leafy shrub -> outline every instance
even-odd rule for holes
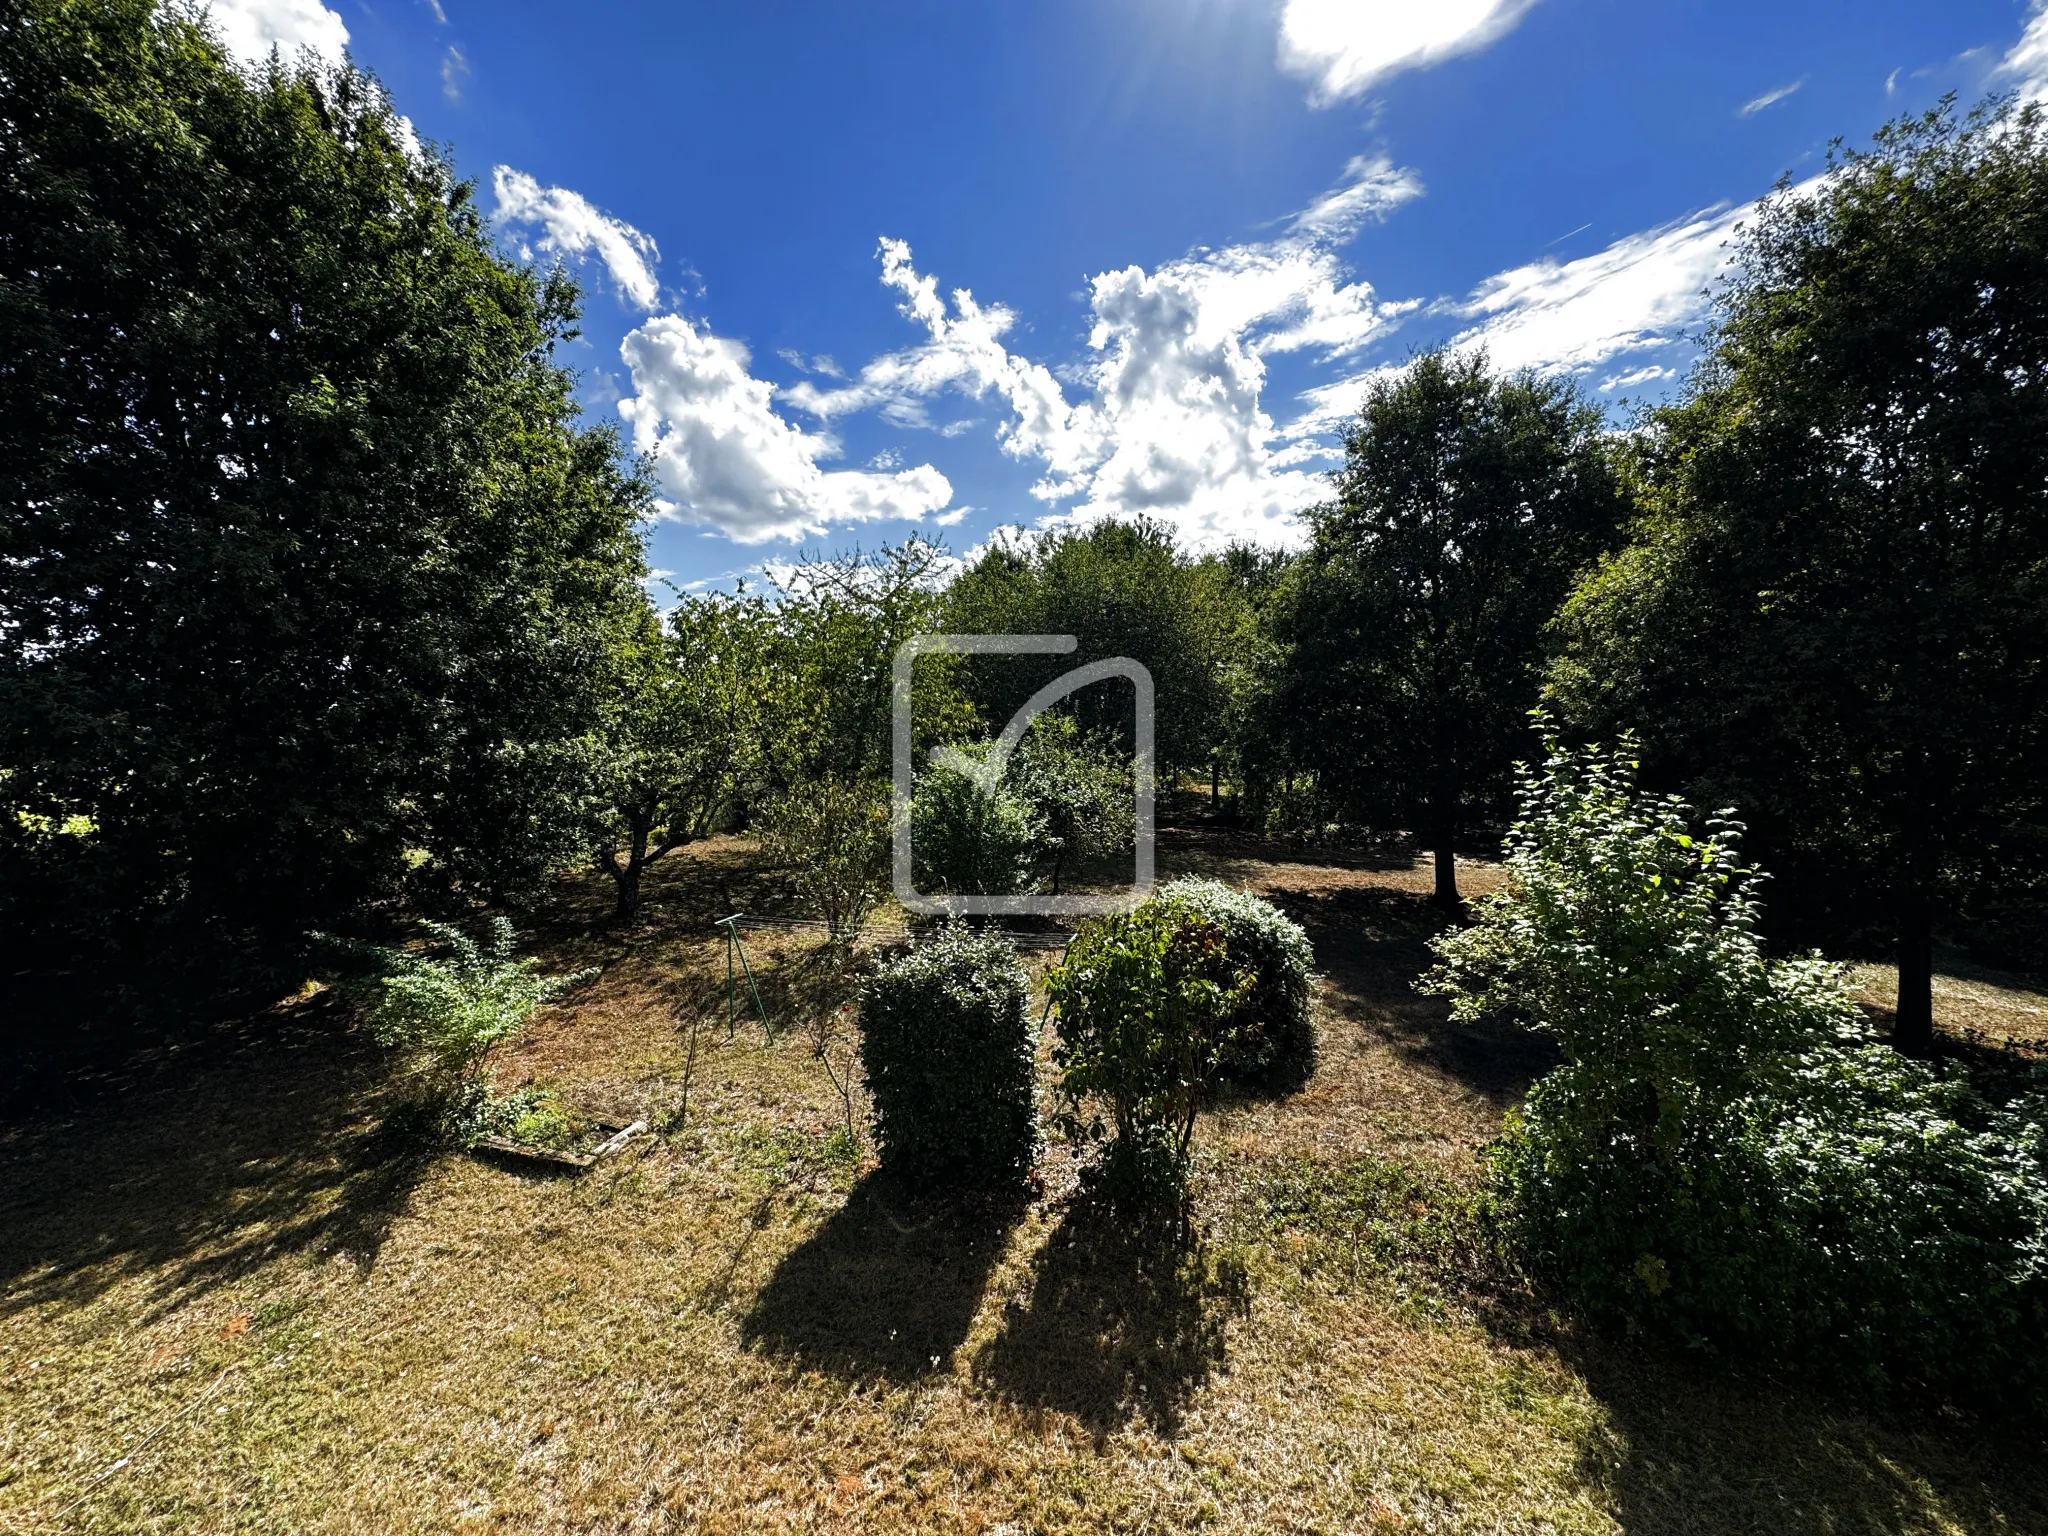
[[[534,975],[535,960],[512,958],[514,929],[507,917],[493,918],[489,943],[483,947],[454,925],[429,921],[424,927],[448,948],[445,958],[390,948],[372,948],[368,954],[381,973],[367,984],[370,1027],[381,1044],[413,1054],[430,1075],[452,1086],[475,1078],[490,1050],[523,1031],[537,1008],[596,976],[596,967],[554,978]]]
[[[1128,912],[1095,919],[1082,928],[1046,981],[1059,1021],[1058,1059],[1070,1130],[1090,1138],[1104,1134],[1102,1123],[1079,1118],[1085,1100],[1099,1097],[1110,1109],[1115,1138],[1109,1164],[1116,1185],[1132,1193],[1176,1195],[1183,1190],[1197,1103],[1214,1084],[1238,1037],[1234,1021],[1253,988],[1254,978],[1232,967],[1224,931],[1186,901],[1161,893]]]
[[[974,751],[949,749],[921,775],[912,798],[912,844],[920,887],[961,895],[1008,895],[1024,890],[1030,881],[1040,830],[1028,807]]]
[[[862,1065],[876,1113],[876,1137],[882,1163],[916,1184],[995,1186],[1015,1179],[1028,1167],[1037,1145],[1033,1098],[1033,1044],[1025,1015],[1030,983],[1011,945],[997,934],[953,925],[916,944],[907,954],[883,967],[864,987],[860,1007]]]
[[[1902,1380],[2048,1403],[2048,1081],[1999,1110],[1927,1067],[1867,1041],[1838,971],[1816,958],[1770,960],[1757,940],[1756,874],[1738,862],[1739,825],[1716,818],[1696,837],[1683,803],[1636,792],[1626,753],[1564,751],[1552,743],[1541,774],[1523,774],[1521,820],[1509,837],[1507,885],[1479,904],[1474,925],[1436,941],[1442,961],[1425,985],[1452,998],[1458,1020],[1506,1010],[1556,1037],[1565,1061],[1534,1088],[1491,1154],[1523,1242],[1589,1310],[1659,1329],[1693,1344],[1834,1371],[1871,1384]]]
[[[890,852],[888,803],[885,792],[871,783],[824,779],[795,787],[769,808],[762,825],[762,843],[772,857],[795,867],[798,888],[806,903],[824,918],[833,938],[856,938],[888,885]]]
[[[1078,861],[1130,847],[1133,838],[1135,805],[1131,758],[1117,750],[1113,737],[1084,735],[1072,716],[1050,713],[1039,716],[1022,738],[1005,775],[1035,825],[1035,853],[1056,895],[1063,878]]]
[[[528,1084],[499,1097],[488,1094],[480,1083],[472,1083],[454,1115],[462,1140],[469,1143],[486,1136],[500,1137],[527,1145],[558,1151],[569,1151],[585,1132],[584,1123],[570,1112],[554,1090]]]
[[[1250,988],[1230,1024],[1233,1039],[1219,1066],[1219,1078],[1240,1087],[1272,1089],[1301,1084],[1314,1066],[1315,1038],[1311,1004],[1315,980],[1313,948],[1303,928],[1269,902],[1213,879],[1185,877],[1162,886],[1160,896],[1194,910],[1219,930],[1224,940],[1229,968],[1252,978]]]

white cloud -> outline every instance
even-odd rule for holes
[[[1675,376],[1678,370],[1660,365],[1648,365],[1626,373],[1609,377],[1599,385],[1600,392],[1611,392],[1618,389],[1625,389]]]
[[[1496,366],[1508,370],[1531,368],[1548,373],[1585,372],[1617,357],[1677,343],[1706,313],[1705,291],[1730,260],[1729,241],[1754,204],[1713,209],[1619,240],[1598,253],[1566,263],[1545,260],[1503,272],[1483,283],[1457,311],[1482,322],[1457,338],[1460,345],[1484,345]]]
[[[1769,90],[1747,102],[1738,109],[1737,115],[1744,117],[1752,116],[1790,97],[1802,88],[1808,77],[1802,77],[1798,80]]]
[[[1292,227],[1297,233],[1334,240],[1346,238],[1366,222],[1383,218],[1389,211],[1423,194],[1423,186],[1415,171],[1396,167],[1384,156],[1354,156],[1338,185],[1296,216]]]
[[[211,0],[210,19],[229,53],[251,64],[262,64],[276,46],[289,61],[300,48],[308,48],[328,63],[340,63],[350,35],[340,16],[316,0]]]
[[[1998,76],[2012,85],[2025,101],[2048,101],[2048,0],[2035,0],[2021,36],[2004,56],[1996,72]]]
[[[952,487],[930,464],[896,472],[824,471],[817,462],[838,452],[833,439],[800,431],[774,412],[771,385],[750,375],[748,350],[738,341],[714,336],[678,314],[653,317],[627,336],[621,348],[638,393],[618,404],[639,450],[650,455],[668,503],[663,512],[681,521],[708,523],[742,543],[820,534],[835,525],[879,519],[916,520],[946,507]]]
[[[578,193],[563,187],[542,187],[533,177],[501,164],[492,173],[497,218],[506,225],[538,226],[540,232],[535,243],[541,250],[580,258],[594,253],[604,264],[620,294],[644,310],[655,308],[659,287],[656,271],[659,253],[654,240],[640,230],[597,209]],[[531,260],[531,249],[522,249],[522,256]]]
[[[460,46],[450,44],[445,52],[440,70],[444,95],[451,101],[459,101],[465,84],[471,72],[470,66]]]
[[[1360,94],[1376,82],[1402,70],[1427,67],[1486,46],[1511,30],[1535,0],[1315,0],[1285,0],[1280,22],[1279,61],[1282,69],[1311,81],[1311,100],[1322,106]]]
[[[1292,539],[1295,512],[1322,495],[1323,483],[1298,465],[1315,455],[1282,441],[1261,402],[1268,354],[1301,350],[1332,358],[1354,353],[1409,306],[1382,304],[1368,284],[1353,282],[1330,246],[1370,217],[1421,192],[1412,174],[1361,156],[1338,186],[1295,220],[1290,234],[1270,241],[1196,252],[1149,272],[1136,266],[1098,274],[1091,282],[1089,357],[1058,374],[1009,350],[1015,316],[1001,305],[983,305],[965,288],[943,296],[935,278],[917,271],[907,243],[884,239],[880,248],[883,283],[901,295],[900,311],[927,334],[924,343],[874,359],[849,382],[826,389],[807,379],[784,391],[783,399],[823,420],[870,408],[901,424],[929,425],[928,402],[947,391],[1007,407],[997,430],[1004,451],[1043,469],[1033,494],[1066,509],[1051,516],[1062,521],[1144,513],[1172,523],[1194,547],[1213,546],[1235,538]]]
[[[1617,358],[1678,346],[1708,317],[1710,288],[1734,259],[1736,231],[1757,211],[1753,201],[1731,209],[1722,205],[1619,240],[1596,254],[1567,263],[1543,261],[1506,271],[1482,283],[1456,312],[1481,322],[1454,339],[1461,346],[1483,345],[1498,368],[1532,368],[1545,373],[1587,373]],[[1823,187],[1824,174],[1791,187],[1790,196],[1808,198]]]

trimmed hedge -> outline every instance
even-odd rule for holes
[[[1030,1165],[1038,1143],[1033,1097],[1033,1043],[1027,1022],[1028,978],[1010,943],[999,935],[950,925],[886,966],[866,984],[861,998],[862,1063],[875,1108],[877,1145],[883,1165],[912,1184],[991,1187],[1017,1180]]]
[[[1219,1068],[1219,1080],[1241,1089],[1278,1091],[1300,1086],[1313,1071],[1316,1047],[1311,1002],[1315,982],[1313,949],[1304,929],[1271,903],[1211,878],[1185,877],[1163,885],[1152,899],[1173,901],[1203,916],[1223,934],[1230,969],[1251,975],[1251,990],[1230,1021],[1233,1040]]]

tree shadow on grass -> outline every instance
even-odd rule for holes
[[[343,1031],[343,1014],[330,1001],[265,1012],[236,1051],[168,1064],[148,1081],[95,1100],[89,1111],[21,1120],[0,1132],[0,1315],[51,1303],[82,1305],[128,1277],[146,1275],[145,1321],[237,1280],[283,1254],[341,1255],[367,1273],[439,1146],[381,1115],[390,1101],[385,1056]]]
[[[1320,898],[1289,893],[1280,903],[1310,934],[1330,1005],[1342,1016],[1366,1021],[1404,1059],[1459,1082],[1502,1110],[1519,1103],[1531,1085],[1561,1060],[1553,1039],[1505,1019],[1453,1024],[1447,1001],[1417,992],[1415,982],[1435,961],[1428,942],[1445,924],[1444,916],[1420,894],[1368,888],[1339,891]]]
[[[1579,1475],[1605,1492],[1618,1527],[1631,1536],[1727,1536],[1756,1532],[2048,1531],[2048,1430],[2011,1424],[1969,1423],[1938,1410],[1865,1404],[1685,1359],[1663,1349],[1587,1334],[1557,1342],[1560,1352],[1603,1408],[1602,1420],[1582,1441]]]
[[[1132,1418],[1142,1418],[1169,1436],[1176,1433],[1183,1406],[1223,1360],[1226,1317],[1245,1305],[1243,1274],[1216,1262],[1191,1238],[1174,1212],[1134,1213],[1115,1204],[1094,1180],[1071,1199],[1059,1226],[1037,1254],[1029,1302],[1008,1304],[1002,1331],[975,1360],[976,1377],[1013,1400],[1074,1415],[1100,1439]]]
[[[877,1171],[858,1182],[844,1203],[819,1229],[782,1259],[741,1325],[744,1342],[766,1353],[849,1379],[907,1381],[942,1369],[965,1338],[991,1273],[1025,1207],[1025,1194],[914,1199],[889,1173]]]

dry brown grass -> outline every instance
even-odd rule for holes
[[[99,1531],[1225,1531],[1876,1532],[2048,1530],[2039,1433],[1909,1423],[1575,1333],[1532,1308],[1479,1304],[1450,1277],[1379,1255],[1341,1225],[1267,1216],[1261,1181],[1284,1174],[1343,1179],[1392,1159],[1453,1197],[1482,1141],[1546,1058],[1528,1040],[1458,1031],[1408,988],[1431,925],[1423,873],[1183,833],[1168,842],[1168,867],[1209,869],[1267,890],[1310,924],[1328,978],[1317,1076],[1291,1100],[1228,1106],[1207,1118],[1197,1216],[1212,1232],[1197,1257],[1100,1207],[1064,1147],[1048,1148],[1038,1193],[1010,1207],[950,1209],[920,1203],[834,1151],[843,1106],[816,1057],[815,1031],[845,987],[804,936],[749,935],[782,1036],[771,1049],[747,1020],[728,1044],[716,914],[775,908],[787,895],[732,842],[660,865],[646,921],[625,935],[592,927],[603,893],[572,886],[534,941],[559,966],[603,963],[603,979],[543,1018],[499,1073],[557,1083],[583,1110],[617,1117],[673,1108],[691,1018],[702,1024],[690,1117],[680,1130],[582,1178],[545,1177],[419,1150],[386,1129],[383,1065],[326,996],[278,1007],[239,1043],[72,1114],[14,1125],[0,1149],[0,1529]]]

